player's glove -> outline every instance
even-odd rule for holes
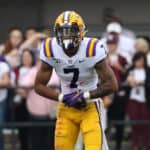
[[[61,94],[59,96],[59,101],[62,101],[65,105],[70,107],[74,107],[78,109],[82,109],[82,108],[86,107],[86,100],[90,98],[90,94],[89,92],[85,92],[78,91],[68,94],[65,95]]]

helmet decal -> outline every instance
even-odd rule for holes
[[[70,18],[70,11],[66,11],[63,16],[63,23],[68,23]]]

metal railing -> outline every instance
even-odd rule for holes
[[[12,138],[16,135],[15,130],[19,128],[23,128],[40,127],[54,127],[55,125],[55,121],[39,122],[35,122],[37,123],[28,121],[26,122],[16,122],[14,118],[15,112],[11,112],[11,118],[9,122],[6,122],[0,123],[0,128],[3,129],[10,129],[12,130],[11,134],[12,140],[11,139],[12,150],[16,150],[16,141]],[[146,125],[150,126],[150,120],[133,120],[135,121],[127,120],[113,120],[109,122],[110,126],[115,125],[123,125],[127,126],[138,125]],[[7,87],[8,89],[13,91],[13,93],[16,89],[20,88],[29,89],[29,88],[19,86],[15,87],[12,87],[11,86]],[[13,101],[13,96],[12,99],[10,101],[12,109],[10,110],[14,111],[14,107],[13,109],[15,103]],[[60,88],[60,87],[53,85],[55,86],[51,86],[51,87],[56,88]],[[30,89],[32,88],[34,87],[30,87]],[[126,86],[125,84],[124,86]]]
[[[42,122],[40,121],[35,123],[35,122],[28,121],[24,122],[17,122],[19,121],[15,122],[17,121],[8,122],[0,123],[0,128],[19,128],[17,127],[22,128],[37,127],[44,127],[55,126],[55,122],[54,120],[52,121]],[[135,121],[127,120],[129,121],[123,120],[113,120],[109,122],[112,125],[130,125],[128,126],[137,125],[150,125],[150,120],[133,120]]]
[[[37,123],[33,122],[8,122],[0,124],[0,128],[4,128],[5,130],[5,128],[10,130],[11,128],[11,132],[10,139],[9,144],[11,148],[8,149],[14,150],[18,149],[18,145],[17,144],[18,138],[15,137],[19,135],[17,134],[16,136],[16,129],[24,128],[39,127],[54,127],[55,125],[55,121],[51,122],[35,122]],[[115,125],[123,125],[127,126],[138,125],[145,125],[150,126],[150,120],[145,120],[139,121],[141,120],[129,121],[118,121],[120,120],[116,121],[117,120],[109,122],[110,124],[110,126]]]

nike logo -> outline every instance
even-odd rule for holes
[[[79,63],[81,63],[85,61],[86,60],[79,60]]]

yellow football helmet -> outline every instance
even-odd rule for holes
[[[85,35],[86,32],[86,28],[83,20],[79,14],[74,11],[66,11],[62,13],[57,17],[57,18],[55,22],[54,29],[55,34],[59,45],[63,47],[65,49],[70,49],[79,46],[79,45],[81,41]]]

